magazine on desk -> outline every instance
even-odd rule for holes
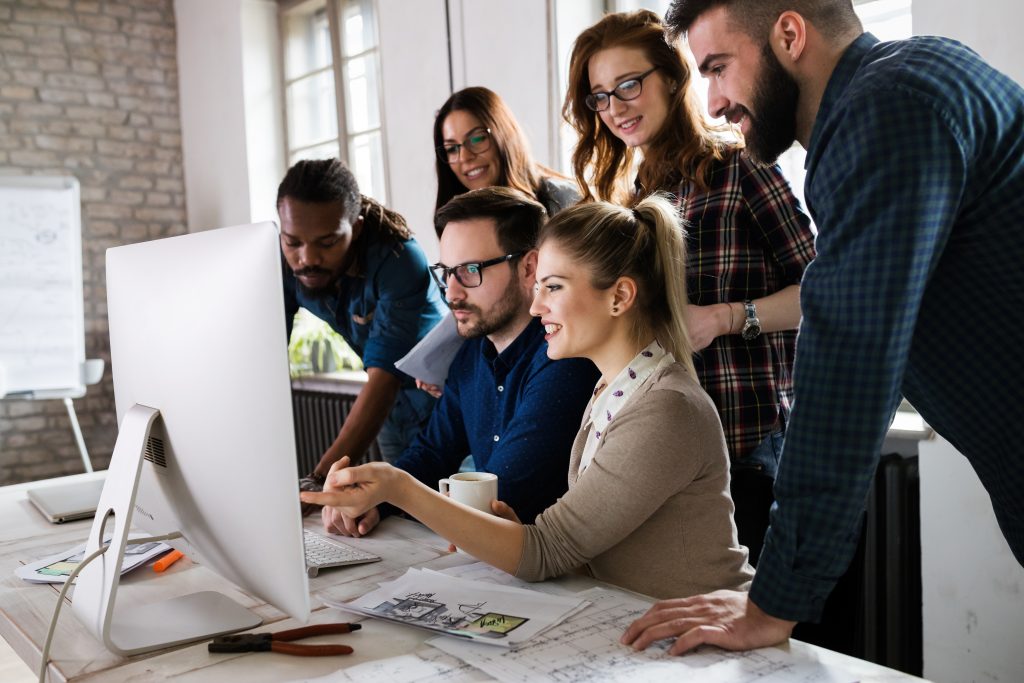
[[[33,583],[65,583],[68,577],[83,559],[86,543],[71,548],[17,568],[14,573],[20,579]],[[150,560],[172,549],[170,545],[160,542],[149,542],[138,544],[128,544],[126,548],[121,570],[122,575],[146,563]],[[109,544],[111,538],[107,536],[104,540],[104,544]]]
[[[556,596],[519,588],[453,577],[429,570],[409,569],[406,574],[394,581],[381,584],[378,589],[349,602],[326,602],[332,606],[348,611],[418,627],[479,642],[510,648],[514,648],[564,620],[587,606],[586,600],[576,596]]]

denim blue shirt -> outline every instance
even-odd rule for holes
[[[445,306],[429,273],[426,256],[414,238],[397,244],[387,241],[374,241],[366,245],[361,272],[347,272],[338,281],[336,291],[324,298],[313,298],[304,294],[290,268],[283,264],[286,317],[290,336],[293,318],[299,307],[305,308],[337,331],[360,357],[365,368],[379,367],[399,377],[406,388],[414,386],[414,380],[394,368],[394,363],[401,358],[441,320]]]
[[[806,199],[819,230],[816,258],[805,271],[801,292],[803,318],[798,338],[794,380],[795,400],[775,488],[777,501],[751,592],[752,601],[774,616],[799,621],[818,619],[826,597],[854,554],[862,512],[886,432],[902,393],[929,423],[970,460],[992,498],[1000,526],[1018,560],[1024,563],[1024,470],[1018,430],[1024,398],[1024,356],[1016,342],[1024,303],[1024,90],[958,42],[928,36],[883,44],[865,33],[842,56],[826,87],[807,150]]]
[[[500,499],[508,503],[524,523],[529,523],[567,490],[570,450],[600,373],[588,359],[549,360],[543,327],[535,317],[524,330],[500,355],[486,337],[466,340],[456,354],[441,397],[425,430],[410,445],[395,464],[432,488],[437,488],[438,480],[457,472],[463,459],[472,453],[475,469],[498,475]]]

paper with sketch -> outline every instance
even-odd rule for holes
[[[618,639],[630,623],[647,611],[650,603],[620,592],[601,588],[594,588],[578,594],[589,602],[589,607],[514,650],[500,650],[454,639],[434,638],[427,643],[484,671],[503,683],[613,681],[675,682],[687,679],[704,683],[781,683],[785,681],[798,681],[802,683],[850,683],[857,678],[817,662],[801,660],[778,648],[768,648],[742,653],[725,652],[716,648],[706,648],[682,657],[668,656],[666,640],[640,653],[618,643]]]
[[[298,679],[289,683],[475,683],[485,681],[494,681],[492,677],[465,663],[433,648],[423,648],[422,652],[372,661],[338,670],[331,674],[311,679]]]
[[[464,340],[458,335],[456,321],[449,310],[443,319],[403,357],[395,363],[395,367],[406,374],[425,383],[443,386],[453,359]]]
[[[15,575],[26,581],[36,583],[64,583],[84,557],[85,543],[15,569]],[[172,549],[168,544],[160,542],[150,542],[139,544],[130,544],[126,546],[121,572],[122,575],[146,563],[159,555]],[[109,535],[104,542],[109,545],[110,539]]]
[[[563,620],[586,605],[586,600],[576,596],[553,596],[522,589],[451,577],[435,571],[411,568],[397,580],[381,584],[378,589],[347,603],[325,602],[341,609],[504,647],[515,647]]]

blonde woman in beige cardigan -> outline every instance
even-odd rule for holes
[[[494,503],[492,516],[454,502],[385,463],[348,467],[344,459],[332,469],[323,493],[301,493],[303,502],[334,506],[352,518],[385,501],[397,506],[470,554],[518,577],[534,582],[581,568],[598,579],[656,597],[693,595],[723,588],[747,589],[752,573],[745,548],[738,545],[732,514],[726,445],[716,408],[695,379],[685,321],[684,241],[675,210],[666,199],[651,196],[631,210],[599,201],[562,210],[543,228],[540,236],[536,293],[531,312],[543,319],[550,358],[586,357],[603,372],[572,449],[568,492],[527,526],[520,523],[501,502]]]

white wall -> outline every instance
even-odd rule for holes
[[[549,46],[553,39],[553,27],[549,21],[549,3],[545,0],[450,0],[453,39],[452,56],[455,90],[470,86],[485,86],[496,92],[506,101],[529,140],[534,157],[543,164],[554,163],[553,113],[560,105],[549,86],[558,66],[550,54]]]
[[[435,113],[451,93],[449,86],[447,33],[444,0],[417,0],[417,12],[411,12],[408,0],[378,0],[379,33],[384,102],[383,112],[389,172],[388,189],[390,206],[405,217],[431,263],[438,261],[438,247],[432,220],[436,190],[432,130]]]
[[[175,0],[183,156],[188,226],[193,231],[249,222],[250,198],[248,178],[242,64],[241,0]]]
[[[924,677],[937,683],[1018,683],[1024,680],[1024,569],[1017,563],[997,525],[989,497],[966,459],[944,440],[937,439],[920,443],[922,573],[923,609]]]
[[[248,183],[249,187],[249,222],[277,221],[277,213],[275,204],[277,188],[287,169],[284,130],[282,71],[279,54],[278,4],[273,0],[243,0],[241,10],[242,34],[242,55]]]
[[[957,39],[968,45],[996,67],[1020,83],[1024,83],[1024,52],[1022,48],[1020,32],[1024,24],[1024,4],[1017,0],[985,0],[981,2],[965,3],[961,0],[914,0],[912,6],[914,33],[918,35],[940,35]]]
[[[276,220],[276,188],[285,171],[277,9],[274,0],[175,0],[184,166],[188,227],[191,232],[264,220]]]

